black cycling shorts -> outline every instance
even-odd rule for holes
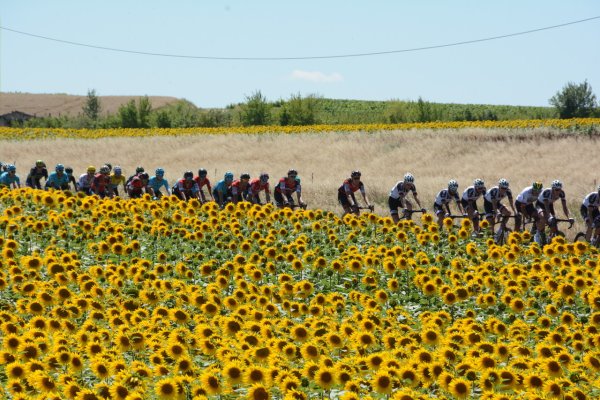
[[[486,217],[493,217],[494,215],[492,202],[489,201],[484,198],[484,208],[486,215]],[[500,210],[506,208],[501,202],[497,202],[496,210]]]
[[[403,200],[400,198],[396,199],[390,196],[388,199],[388,203],[390,211],[390,214],[393,215],[398,214],[398,209],[400,208],[404,208]]]
[[[533,204],[533,203],[526,204],[519,201],[515,201],[515,208],[517,212],[529,217],[536,217],[537,215],[537,210]],[[524,208],[524,212],[520,211],[522,206],[526,206]]]

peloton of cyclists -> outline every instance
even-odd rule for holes
[[[361,194],[366,205],[369,209],[373,208],[367,197],[364,184],[361,180],[361,172],[357,170],[351,172],[350,178],[344,180],[342,184],[338,189],[338,201],[342,206],[344,210],[343,216],[350,213],[359,214],[359,206],[355,196],[355,191],[360,191]]]
[[[278,208],[290,207],[294,208],[295,204],[292,194],[296,193],[298,205],[302,207],[306,206],[306,205],[302,198],[301,181],[298,176],[298,172],[294,169],[289,169],[287,175],[287,176],[280,179],[277,185],[274,189],[274,197],[276,205]]]
[[[599,209],[600,205],[600,187],[599,185],[596,192],[592,192],[586,195],[581,205],[580,212],[587,227],[585,236],[587,241],[593,243],[598,241],[600,237],[600,213]]]
[[[264,191],[266,203],[271,203],[271,198],[269,182],[269,175],[263,171],[259,176],[259,178],[255,178],[250,181],[250,185],[248,191],[248,201],[252,202],[252,203],[261,205],[262,204],[260,196],[260,192]]]
[[[448,187],[439,191],[434,202],[433,206],[435,214],[439,220],[437,222],[439,226],[443,226],[442,225],[444,218],[449,217],[451,215],[449,203],[454,200],[458,209],[461,214],[465,214],[465,213],[459,200],[458,189],[459,186],[456,180],[453,179],[448,182]]]
[[[395,224],[398,223],[400,219],[399,214],[399,208],[404,208],[403,217],[411,220],[412,203],[405,196],[410,192],[412,192],[413,197],[419,208],[420,207],[422,212],[426,211],[422,207],[416,191],[416,187],[414,183],[414,176],[410,173],[406,173],[402,181],[398,181],[392,188],[388,199],[388,203],[390,210],[390,214]]]
[[[551,187],[543,190],[538,197],[536,205],[540,219],[540,223],[541,229],[539,229],[534,238],[538,243],[546,243],[545,230],[545,226],[549,225],[552,236],[556,235],[558,228],[554,206],[554,202],[560,198],[561,201],[563,212],[569,221],[573,223],[573,219],[570,216],[566,200],[566,196],[564,191],[562,182],[558,180],[554,180],[551,185]]]
[[[522,222],[524,222],[526,217],[533,219],[536,225],[537,231],[541,231],[543,228],[535,205],[543,188],[543,184],[537,181],[532,183],[532,185],[525,188],[518,195],[515,201],[516,216],[515,221],[515,231],[521,231]]]
[[[503,178],[498,181],[498,185],[489,189],[484,196],[484,209],[486,214],[486,218],[490,226],[492,232],[495,232],[496,217],[498,212],[502,215],[501,224],[502,229],[506,229],[506,224],[512,213],[500,202],[507,196],[511,208],[514,214],[516,214],[516,210],[514,208],[512,192],[509,188],[509,182]]]

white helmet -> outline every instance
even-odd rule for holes
[[[406,173],[404,176],[404,182],[410,183],[414,183],[414,176],[410,173]]]
[[[561,181],[559,180],[554,180],[551,185],[552,189],[557,189],[555,188],[562,189],[563,185]]]
[[[498,182],[499,189],[500,188],[507,188],[509,187],[509,183],[507,179],[501,178]]]
[[[483,188],[485,185],[484,181],[481,179],[478,178],[474,180],[473,184],[475,188]]]
[[[454,192],[458,189],[459,186],[457,181],[453,179],[448,182],[448,187],[449,191]]]

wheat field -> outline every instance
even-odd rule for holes
[[[354,168],[361,170],[367,193],[379,214],[387,214],[387,197],[392,186],[407,172],[412,172],[423,207],[430,209],[437,192],[446,186],[448,179],[457,179],[460,192],[476,178],[484,179],[488,187],[494,185],[500,177],[508,179],[515,196],[533,181],[540,180],[547,186],[556,178],[563,181],[571,213],[579,219],[579,206],[583,197],[598,186],[598,143],[597,138],[548,129],[524,130],[465,129],[461,130],[445,130],[391,131],[371,133],[352,132],[308,133],[301,134],[211,135],[168,137],[0,141],[0,161],[16,163],[22,181],[36,159],[43,159],[52,170],[56,162],[72,166],[77,176],[89,165],[99,166],[107,162],[124,167],[124,175],[130,175],[137,165],[144,166],[151,176],[156,167],[164,167],[170,184],[187,170],[197,171],[201,167],[206,168],[213,183],[221,179],[224,172],[230,170],[237,176],[243,172],[249,172],[253,178],[263,171],[269,172],[272,184],[291,168],[297,169],[302,180],[303,194],[309,207],[341,212],[337,201],[337,189]]]

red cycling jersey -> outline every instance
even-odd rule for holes
[[[263,183],[259,178],[255,178],[250,181],[249,195],[250,194],[251,196],[257,194],[261,191],[270,192],[269,185],[268,181]]]
[[[91,189],[96,193],[103,193],[105,192],[107,187],[110,183],[110,177],[107,175],[99,173],[97,173],[94,177],[91,184]]]
[[[203,186],[207,186],[208,190],[212,192],[212,188],[209,180],[206,176],[205,178],[200,178],[200,176],[196,176],[194,179],[194,180],[198,185],[199,189],[202,189]]]
[[[358,185],[355,185],[353,179],[350,178],[345,180],[338,190],[340,194],[353,193],[359,190],[364,193],[364,185],[362,181],[360,181]]]
[[[288,195],[294,192],[300,192],[300,185],[296,179],[292,179],[291,182],[286,177],[282,177],[279,181],[278,185],[276,186],[274,190],[279,193],[288,194]]]

